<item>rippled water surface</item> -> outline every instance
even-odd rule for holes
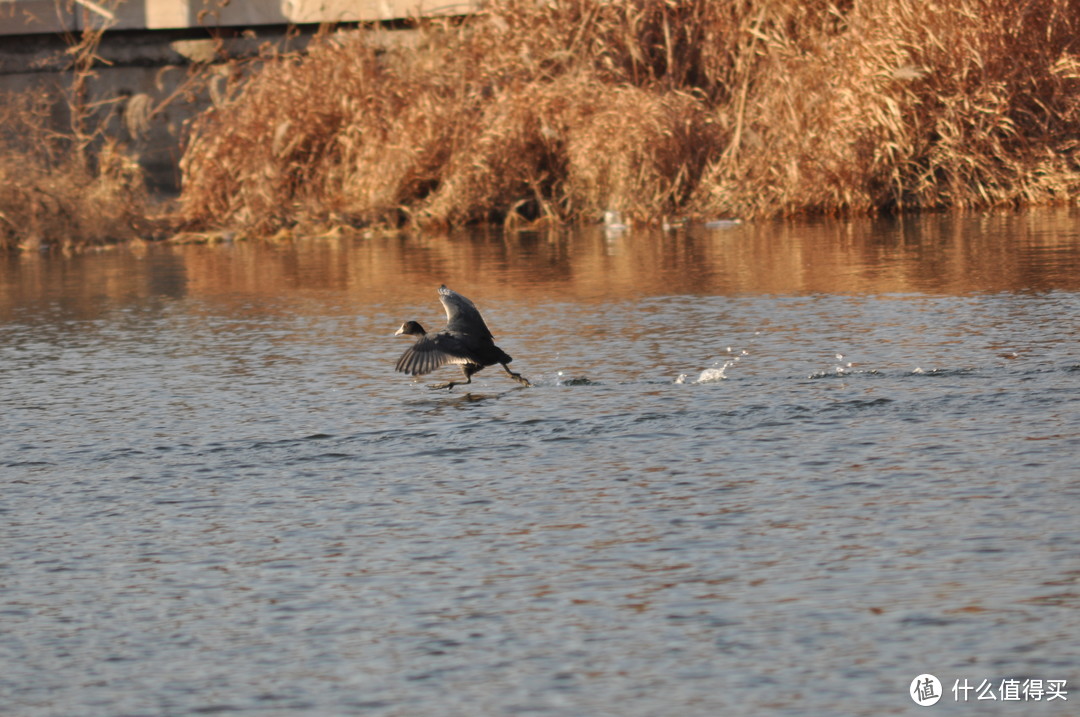
[[[0,262],[0,712],[6,715],[541,715],[900,714],[921,710],[907,694],[912,677],[929,671],[941,679],[945,696],[933,710],[970,714],[1069,714],[1080,697],[1080,216],[1068,211],[843,224],[751,225],[677,233],[431,236],[305,240],[280,245],[159,246],[72,257],[8,257]],[[435,327],[444,320],[434,289],[443,282],[476,300],[513,365],[536,385],[525,389],[489,368],[467,388],[438,393],[392,369],[407,340],[391,334],[407,318]],[[1022,704],[957,699],[950,688],[962,681],[1067,680],[1068,699]]]

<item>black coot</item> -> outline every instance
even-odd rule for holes
[[[525,386],[531,386],[530,382],[519,374],[511,371],[506,365],[512,361],[511,357],[494,344],[493,338],[479,311],[470,300],[442,285],[438,290],[440,300],[447,314],[447,327],[439,332],[426,333],[420,324],[414,321],[406,321],[394,335],[408,335],[417,337],[416,342],[401,356],[396,365],[396,370],[413,376],[427,374],[447,364],[459,364],[466,378],[464,382],[449,382],[430,386],[434,389],[451,389],[456,385],[471,383],[471,376],[486,366],[500,364],[510,377]]]

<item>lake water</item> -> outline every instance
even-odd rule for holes
[[[920,673],[936,674],[944,694],[934,711],[959,714],[1075,714],[1080,688],[1080,214],[1063,210],[843,223],[758,224],[672,233],[489,234],[302,240],[285,244],[149,247],[69,257],[25,256],[0,258],[0,713],[27,717],[214,714],[424,716],[881,715],[919,712],[909,690]],[[409,340],[391,335],[408,318],[436,328],[444,319],[435,290],[443,282],[477,302],[501,345],[535,387],[521,388],[495,367],[448,393],[424,385],[459,375],[452,367],[418,382],[392,369]]]

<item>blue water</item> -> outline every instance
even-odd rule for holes
[[[951,688],[960,680],[1066,680],[1065,691],[1080,686],[1080,242],[1067,215],[983,225],[928,218],[918,237],[891,224],[871,224],[869,240],[854,241],[849,229],[741,227],[675,239],[629,236],[615,242],[589,232],[556,239],[474,237],[302,241],[288,246],[154,247],[72,257],[16,257],[0,265],[0,712],[11,715],[646,715],[917,713],[909,682],[922,672],[943,682],[944,697],[932,710],[956,714],[1073,714],[1080,693],[1023,704],[955,699]],[[500,344],[535,386],[523,389],[495,369],[480,372],[468,390],[437,392],[392,370],[406,340],[391,335],[411,317],[437,326],[443,318],[434,289],[444,281],[480,304]],[[1017,221],[1037,226],[1017,242]]]

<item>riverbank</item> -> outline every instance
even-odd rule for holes
[[[496,1],[464,21],[426,23],[416,46],[389,49],[370,32],[329,33],[296,54],[279,53],[224,95],[192,124],[181,161],[182,189],[176,207],[154,215],[138,182],[101,161],[74,191],[126,209],[116,234],[256,237],[415,225],[439,227],[493,221],[516,227],[598,220],[604,210],[617,209],[630,222],[810,214],[848,215],[1072,202],[1080,187],[1080,56],[1072,52],[1080,11],[1078,1],[963,0],[936,8],[911,0],[870,0],[848,4],[763,0],[740,4],[643,2],[616,3]],[[36,215],[57,213],[47,201],[35,204],[28,219],[13,220],[32,188],[15,195],[9,187],[0,198],[0,242],[10,248],[28,248],[20,232]],[[29,158],[4,154],[0,168],[25,183]]]

